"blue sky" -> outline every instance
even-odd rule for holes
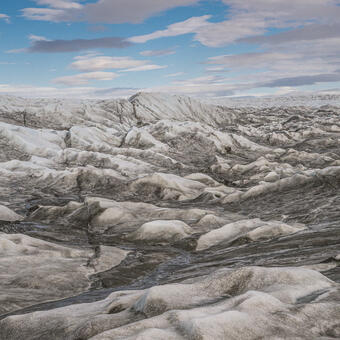
[[[297,93],[308,91],[338,90],[340,86],[340,0],[213,0],[207,1],[187,0],[24,0],[16,1],[2,0],[0,6],[0,94],[12,94],[24,96],[59,97],[113,97],[128,96],[140,91],[149,91],[175,93],[197,96],[213,97]]]

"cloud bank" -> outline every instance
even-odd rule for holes
[[[89,50],[99,48],[119,48],[119,49],[128,47],[132,45],[131,43],[119,37],[112,37],[92,39],[84,39],[62,40],[49,40],[46,38],[34,35],[30,35],[30,39],[32,43],[30,47],[16,50],[9,51],[9,52],[16,53],[26,52],[31,53],[60,53],[75,52],[85,50]]]
[[[37,5],[48,6],[46,7],[40,7],[26,8],[22,10],[23,15],[26,19],[59,22],[70,22],[85,21],[91,23],[105,23],[109,24],[126,23],[139,23],[152,16],[162,12],[176,7],[193,5],[199,2],[199,0],[113,0],[99,0],[93,3],[83,4],[79,1],[53,0],[36,0]]]

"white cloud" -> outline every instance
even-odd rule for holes
[[[54,83],[62,84],[72,86],[85,85],[92,81],[99,80],[101,81],[114,79],[121,75],[111,72],[105,72],[102,70],[117,69],[121,72],[131,72],[148,71],[166,68],[168,66],[149,64],[149,61],[145,60],[137,60],[130,57],[114,57],[100,56],[92,54],[74,57],[75,61],[70,65],[71,68],[84,72],[75,75],[59,77],[53,80]]]
[[[59,21],[58,17],[62,17],[65,12],[64,10],[60,9],[40,8],[26,8],[22,10],[23,14],[23,16],[27,18],[27,19],[36,20],[46,21],[57,22]]]
[[[148,64],[148,60],[137,60],[130,57],[120,57],[98,56],[93,57],[91,56],[79,56],[75,58],[76,62],[75,60],[71,65],[72,68],[82,71],[98,71],[108,69],[124,69],[137,67],[142,66]]]
[[[192,5],[198,3],[200,0],[110,0],[98,0],[95,2],[82,5],[77,1],[55,0],[35,0],[38,5],[45,5],[51,8],[27,8],[23,9],[23,14],[27,19],[58,22],[67,21],[65,22],[82,21],[86,21],[92,23],[138,23],[156,14],[175,7]]]
[[[131,37],[127,40],[133,43],[144,43],[151,40],[167,37],[172,37],[187,34],[194,34],[194,40],[198,41],[205,46],[214,47],[222,46],[235,41],[235,40],[257,34],[261,34],[265,32],[266,26],[265,22],[261,20],[254,20],[251,17],[239,15],[237,18],[216,23],[207,21],[211,18],[211,15],[206,15],[199,17],[193,17],[181,22],[179,22],[169,25],[165,30],[159,30],[149,34]]]
[[[223,0],[224,3],[231,7],[228,20],[217,23],[213,23],[204,29],[197,32],[195,39],[207,46],[222,46],[228,43],[236,41],[243,38],[265,34],[270,28],[280,28],[291,29],[312,24],[328,24],[340,22],[340,0],[296,0],[292,1],[280,0],[254,0],[250,1],[238,0]],[[316,25],[315,30],[319,30]],[[273,39],[276,39],[274,34]]]
[[[225,67],[223,66],[217,66],[213,67],[207,67],[206,70],[208,72],[220,72],[225,71]],[[216,58],[217,59],[222,57],[220,56],[218,57],[213,57],[209,58],[212,59]]]
[[[148,41],[164,37],[170,37],[177,36],[185,34],[194,33],[203,27],[210,24],[206,21],[212,17],[209,15],[205,15],[200,17],[193,17],[187,20],[169,25],[167,28],[168,29],[156,31],[150,34],[132,37],[127,40],[134,43],[144,43]]]
[[[12,54],[18,53],[22,53],[27,52],[27,49],[26,48],[23,48],[19,49],[14,49],[5,51],[5,53]]]
[[[159,50],[147,50],[140,52],[140,55],[149,57],[160,56],[172,55],[176,53],[177,52],[173,49],[163,49]]]
[[[45,37],[31,34],[28,36],[29,40],[34,41],[51,41]]]
[[[169,78],[173,77],[177,77],[186,74],[183,72],[178,72],[176,73],[168,74],[164,77],[171,77]]]
[[[300,86],[304,83],[326,83],[337,82],[339,78],[339,69],[340,39],[330,39],[315,41],[307,41],[296,44],[295,42],[287,43],[271,48],[265,52],[257,53],[249,53],[241,55],[227,56],[219,56],[215,58],[211,58],[208,62],[213,64],[222,65],[232,71],[241,72],[236,79],[239,81],[246,81],[253,83],[253,87],[265,85],[275,87],[283,84],[291,86]]]
[[[8,15],[4,14],[1,14],[0,12],[0,20],[4,20],[6,23],[10,23],[10,17]]]
[[[272,46],[264,52],[229,55],[223,55],[211,57],[207,60],[208,64],[216,65],[216,67],[222,67],[228,70],[236,72],[241,72],[237,79],[259,82],[273,81],[282,78],[291,78],[305,76],[313,76],[323,74],[336,73],[339,68],[339,62],[338,57],[340,53],[340,38],[331,38],[331,39],[312,41],[306,41],[296,44],[295,41],[278,45]]]
[[[299,42],[315,40],[334,38],[340,38],[340,23],[330,25],[316,24],[311,24],[291,30],[286,31],[272,35],[255,36],[239,40],[242,42],[254,44],[273,45],[277,45],[292,42]]]
[[[149,65],[144,65],[123,70],[120,72],[131,72],[148,71],[162,69],[169,67],[166,65],[155,65],[151,64]]]
[[[82,56],[75,57],[76,62],[75,60],[71,65],[72,68],[82,71],[99,71],[111,69],[116,69],[123,70],[120,72],[128,72],[147,71],[161,69],[168,67],[165,65],[158,65],[150,64],[150,61],[146,60],[142,60],[134,59],[130,57],[120,57],[98,56],[86,55]]]
[[[252,17],[242,16],[241,15],[232,19],[221,22],[213,23],[200,28],[195,35],[194,40],[198,41],[202,44],[209,47],[218,47],[227,45],[236,41],[241,38],[250,36],[255,35],[259,35],[265,33],[266,29],[266,23],[261,20],[256,20]]]
[[[77,2],[73,1],[57,0],[38,0],[36,1],[38,5],[49,6],[54,8],[65,9],[81,9],[83,6]]]
[[[89,72],[87,73],[83,73],[75,75],[60,77],[53,80],[54,83],[67,85],[72,86],[81,85],[85,85],[92,81],[96,80],[97,81],[107,81],[112,80],[120,76],[115,73],[111,72]]]
[[[270,66],[275,62],[284,63],[297,57],[295,54],[274,52],[260,52],[256,53],[248,53],[228,55],[224,55],[216,56],[208,58],[207,64],[223,65],[223,68],[227,67],[227,68],[235,70],[236,69],[243,69],[250,68],[259,69],[264,68]]]

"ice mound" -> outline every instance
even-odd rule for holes
[[[271,183],[261,183],[251,188],[245,192],[240,192],[234,193],[222,199],[224,203],[231,203],[249,199],[270,193],[283,191],[288,190],[310,184],[324,181],[333,180],[337,181],[340,177],[340,166],[333,166],[331,167],[327,167],[323,169],[309,170],[303,171],[290,177],[285,178]]]
[[[131,185],[131,190],[136,191],[140,190],[152,194],[157,194],[161,199],[165,200],[170,199],[174,199],[183,200],[197,197],[199,194],[206,187],[201,183],[193,180],[185,179],[175,175],[169,174],[156,173],[150,176],[144,177],[135,181]]]
[[[54,156],[65,147],[64,139],[66,135],[66,132],[43,129],[38,130],[4,123],[0,122],[0,140],[2,152],[0,157],[0,161],[5,161],[13,159],[20,159],[25,160],[29,159],[32,155],[49,158]]]
[[[42,221],[49,224],[53,222],[59,224],[84,226],[84,224],[89,224],[91,231],[94,232],[103,233],[113,227],[119,231],[135,231],[147,221],[149,222],[161,220],[165,220],[165,225],[168,220],[177,220],[175,224],[179,226],[179,222],[187,225],[182,221],[188,221],[188,223],[196,223],[209,213],[209,211],[198,209],[178,209],[164,208],[151,204],[139,202],[119,202],[107,199],[96,197],[87,197],[84,203],[70,201],[66,206],[39,206],[32,212],[28,218],[31,221]]]
[[[144,224],[135,232],[130,235],[130,238],[140,241],[175,241],[189,236],[193,233],[193,229],[185,223],[181,221],[175,220],[158,220],[150,222]]]
[[[17,214],[13,211],[5,206],[1,205],[0,206],[0,221],[9,221],[7,222],[19,221],[23,219],[23,217]]]
[[[238,192],[238,190],[221,185],[212,180],[209,176],[202,177],[202,175],[195,174],[184,177],[177,176],[172,174],[158,173],[154,173],[154,174],[140,178],[131,183],[130,190],[147,196],[156,197],[163,200],[174,200],[183,201],[198,198],[199,196],[209,194],[210,199],[222,198],[230,194],[234,194]]]
[[[228,244],[241,238],[251,241],[263,240],[295,233],[306,228],[302,226],[293,226],[277,221],[272,221],[266,222],[259,219],[253,219],[249,220],[243,220],[231,223],[202,235],[198,240],[196,250],[203,250],[219,244]]]

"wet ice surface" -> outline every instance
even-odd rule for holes
[[[340,110],[333,97],[327,107],[327,99],[311,99],[311,105],[294,106],[283,103],[258,107],[249,105],[215,106],[184,97],[149,94],[139,94],[127,100],[99,101],[30,100],[11,97],[0,97],[0,263],[0,339],[214,339],[339,338],[340,296],[339,290],[340,276]]]

